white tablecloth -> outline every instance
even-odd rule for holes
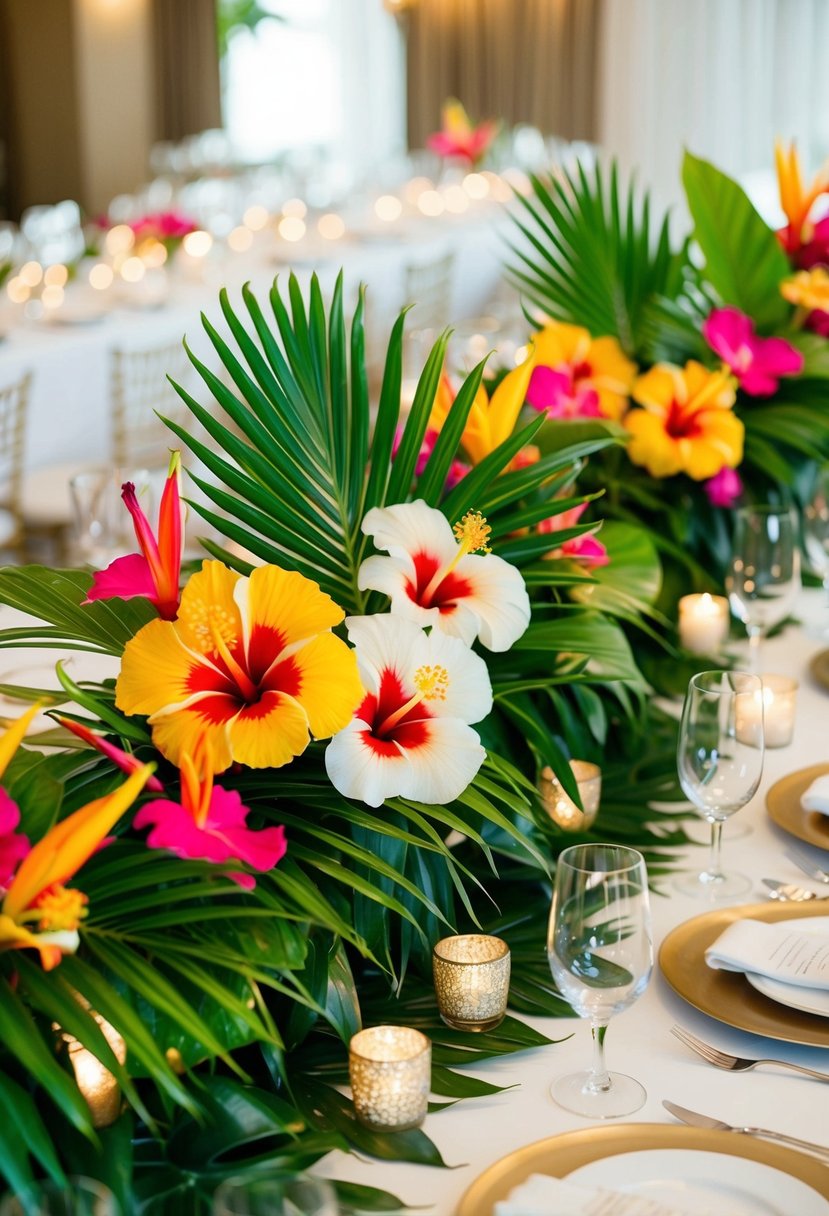
[[[663,1098],[734,1123],[768,1127],[829,1145],[829,1086],[769,1067],[740,1075],[721,1071],[700,1061],[669,1033],[676,1022],[712,1045],[743,1056],[783,1058],[829,1072],[829,1051],[790,1045],[735,1030],[691,1008],[671,990],[656,966],[648,989],[632,1008],[612,1020],[606,1042],[608,1067],[637,1077],[647,1089],[647,1102],[639,1112],[620,1122],[676,1123],[661,1105]],[[591,1125],[555,1105],[547,1090],[554,1077],[590,1066],[591,1050],[589,1025],[577,1019],[524,1019],[551,1038],[573,1037],[552,1046],[498,1059],[469,1071],[496,1084],[519,1088],[487,1098],[466,1100],[445,1111],[427,1116],[424,1128],[453,1170],[380,1162],[334,1153],[318,1165],[315,1173],[387,1189],[412,1206],[425,1206],[430,1216],[450,1216],[469,1184],[496,1160],[533,1141]],[[798,606],[804,624],[765,644],[763,670],[789,674],[800,680],[795,738],[791,747],[767,751],[762,785],[755,799],[737,816],[752,832],[729,842],[727,826],[723,846],[724,867],[751,876],[755,887],[740,903],[764,901],[767,893],[760,880],[768,876],[811,885],[783,852],[794,841],[770,822],[765,810],[765,794],[770,785],[791,772],[829,759],[829,695],[811,683],[807,666],[812,655],[829,645],[829,638],[819,639],[819,628],[829,626],[829,615],[822,592],[808,591]],[[677,893],[667,879],[662,885],[666,896],[652,896],[655,950],[674,927],[708,910],[709,905]],[[692,867],[702,869],[708,853],[702,847],[685,852]],[[701,841],[707,838],[707,825],[695,822],[690,829]],[[542,938],[549,910],[546,906],[537,908]]]

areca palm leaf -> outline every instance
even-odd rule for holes
[[[553,176],[531,176],[532,194],[516,196],[521,208],[515,219],[518,232],[510,244],[513,257],[507,272],[529,303],[554,319],[585,327],[595,336],[614,335],[629,356],[640,360],[671,344],[684,348],[694,339],[687,319],[695,313],[701,288],[689,258],[687,243],[676,249],[672,247],[667,216],[659,225],[652,224],[649,194],[638,194],[633,184],[623,189],[615,161],[607,178],[598,164],[590,176],[580,163],[574,173],[560,168]]]

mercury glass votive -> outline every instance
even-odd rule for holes
[[[440,1014],[443,1021],[452,1028],[481,1032],[495,1028],[504,1018],[508,998],[511,962],[509,949],[504,941],[494,936],[469,934],[444,938],[433,948],[433,979]]]
[[[571,760],[570,767],[576,780],[582,804],[581,810],[569,796],[549,766],[545,766],[540,772],[538,786],[544,806],[553,821],[561,828],[567,831],[586,831],[591,827],[597,816],[600,804],[602,776],[600,766],[587,761]]]
[[[389,1132],[408,1130],[420,1126],[426,1116],[431,1083],[431,1044],[428,1038],[415,1029],[398,1026],[377,1026],[359,1032],[351,1038],[349,1049],[349,1071],[355,1110],[358,1120],[369,1128]]]

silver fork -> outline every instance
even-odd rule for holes
[[[825,884],[829,884],[829,871],[816,865],[808,855],[796,848],[791,848],[786,850],[786,854],[803,872],[814,880]]]
[[[682,1043],[696,1053],[707,1062],[719,1068],[730,1071],[741,1072],[753,1069],[760,1065],[770,1065],[786,1068],[824,1082],[829,1082],[829,1074],[813,1070],[807,1067],[776,1059],[751,1059],[734,1056],[708,1045],[686,1030],[675,1024],[671,1029],[671,1033]]]
[[[798,902],[829,899],[829,896],[821,896],[812,891],[792,883],[786,883],[764,877],[763,883],[769,888],[770,898],[782,902]]]

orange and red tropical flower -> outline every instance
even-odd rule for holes
[[[623,422],[630,435],[628,453],[632,462],[645,467],[652,476],[662,478],[684,473],[694,480],[706,480],[715,476],[723,467],[734,468],[741,462],[743,452],[744,424],[734,413],[735,390],[733,379],[721,372],[711,372],[698,362],[689,361],[683,369],[670,364],[657,364],[634,383],[632,395],[643,408],[630,411]]]
[[[829,260],[829,217],[812,224],[809,218],[813,205],[819,196],[829,191],[829,164],[824,165],[807,188],[804,184],[798,153],[793,141],[787,150],[780,140],[776,142],[775,151],[780,203],[789,223],[778,231],[778,237],[785,251],[798,268],[808,269],[815,264]]]
[[[325,752],[326,769],[334,787],[346,796],[377,806],[390,797],[400,796],[434,804],[446,804],[460,795],[474,777],[487,755],[476,732],[469,726],[487,716],[492,704],[492,691],[486,664],[460,640],[433,629],[430,636],[414,623],[388,614],[347,619],[349,638],[355,646],[365,694],[350,723],[332,739]]]
[[[153,827],[146,841],[151,848],[167,849],[182,858],[200,859],[215,863],[243,863],[258,871],[265,872],[273,868],[286,852],[285,834],[282,825],[253,831],[245,825],[249,811],[242,803],[240,793],[223,789],[213,784],[213,761],[206,735],[197,742],[194,754],[184,753],[181,758],[180,775],[180,802],[167,798],[157,799],[143,805],[133,820],[135,828]],[[230,876],[248,891],[256,886],[254,876],[243,872],[231,872]]]
[[[136,536],[141,552],[117,558],[104,570],[96,572],[86,602],[112,598],[128,599],[138,597],[150,599],[163,619],[174,620],[178,609],[183,526],[183,510],[180,498],[180,454],[177,450],[172,455],[167,479],[160,503],[157,539],[138,501],[134,484],[129,481],[122,486],[122,499],[132,517]]]
[[[551,322],[534,336],[534,368],[526,396],[527,403],[536,410],[546,412],[550,418],[603,417],[618,420],[627,409],[630,389],[636,374],[636,365],[626,357],[616,339],[608,336],[593,339],[587,329],[559,322]]]
[[[343,620],[343,611],[308,578],[273,566],[262,566],[245,578],[217,561],[206,561],[184,588],[176,621],[152,620],[127,643],[116,687],[116,705],[127,714],[148,714],[155,746],[177,765],[187,753],[192,756],[201,737],[206,736],[217,773],[236,761],[253,768],[280,767],[305,750],[311,738],[327,738],[347,723],[362,694],[354,654],[329,631]]]
[[[0,906],[0,950],[29,948],[38,949],[44,970],[56,967],[65,953],[75,953],[79,944],[79,927],[86,914],[87,896],[80,890],[65,886],[96,850],[140,792],[152,771],[152,766],[143,766],[110,795],[94,800],[54,826],[27,853],[8,882]]]
[[[492,651],[506,651],[525,632],[530,620],[530,605],[524,581],[518,569],[488,551],[490,529],[481,515],[469,511],[453,530],[443,513],[420,500],[368,511],[361,528],[387,556],[375,555],[363,562],[358,573],[359,588],[377,590],[391,597],[391,613],[459,637],[469,646],[477,638]]]

